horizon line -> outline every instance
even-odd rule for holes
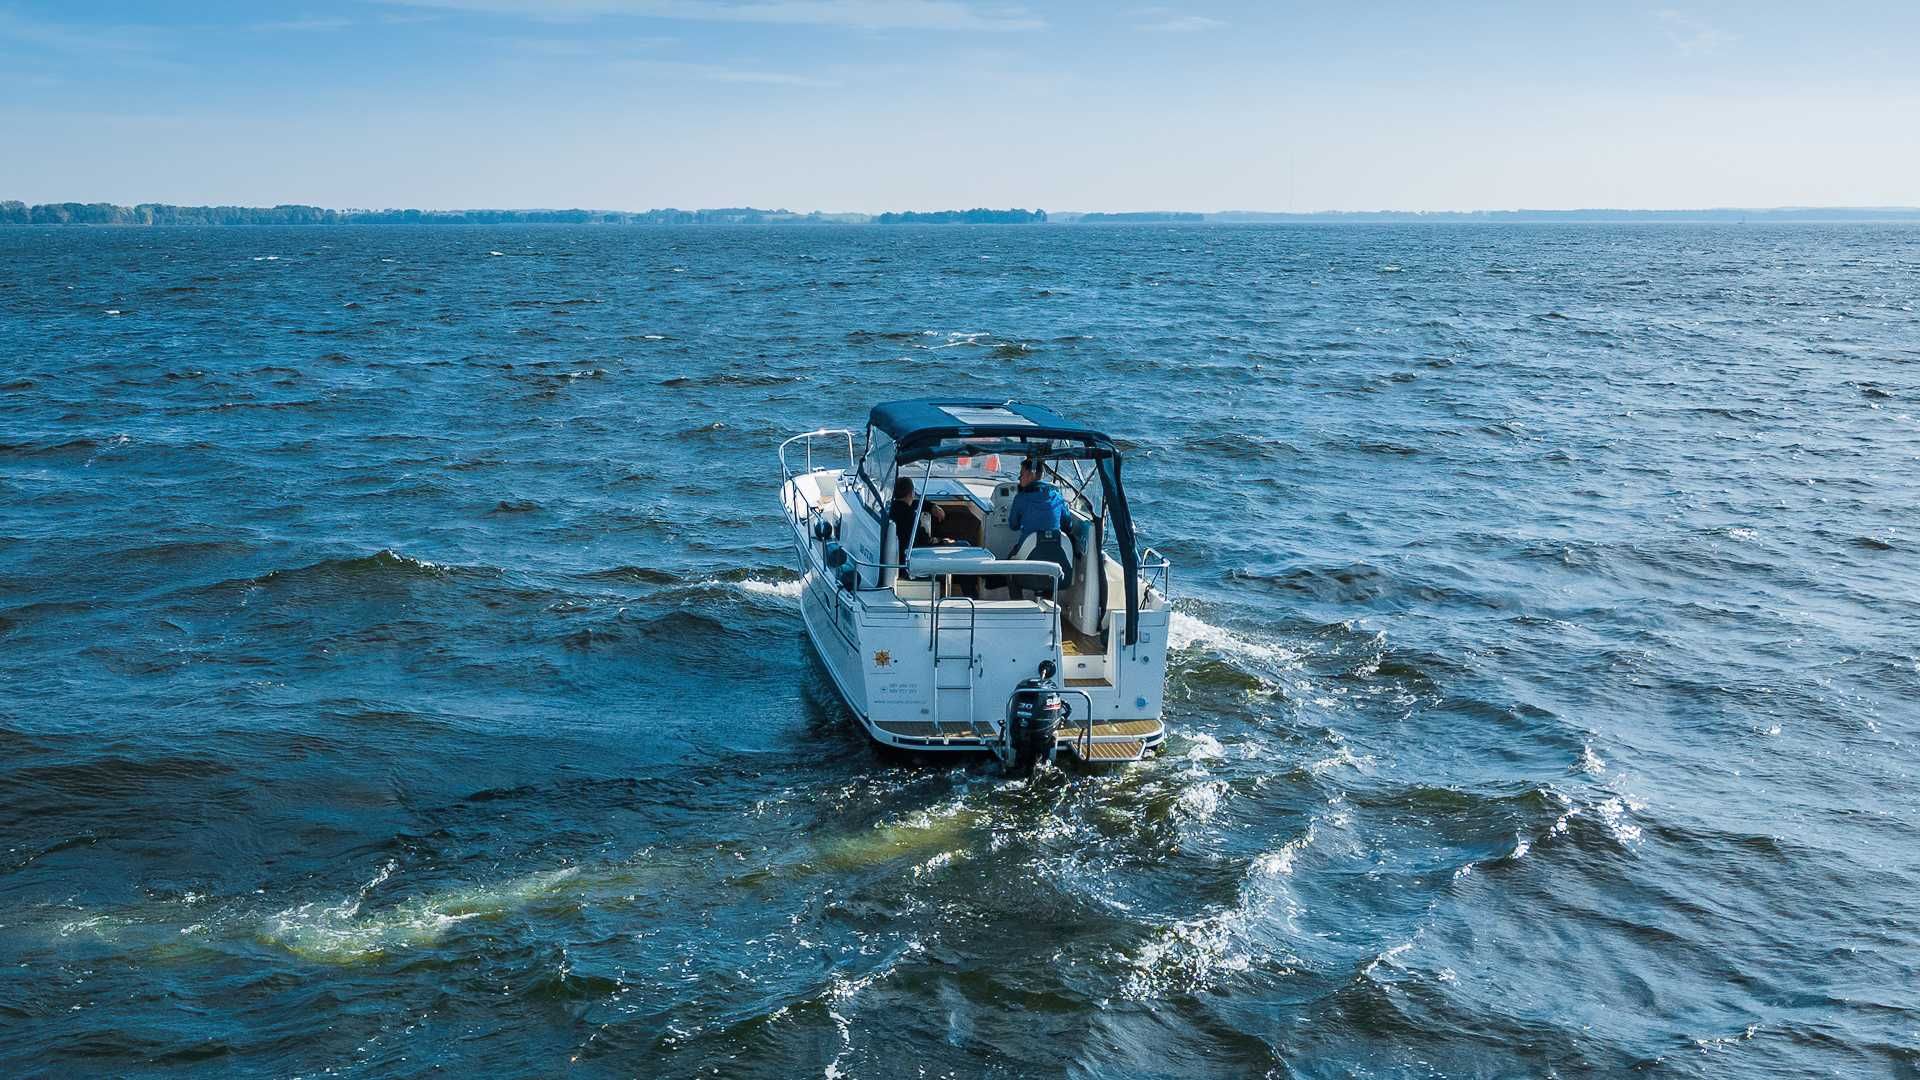
[[[518,214],[580,214],[640,217],[665,214],[753,214],[795,218],[864,218],[981,213],[1028,213],[1043,222],[1056,218],[1131,218],[1232,219],[1236,218],[1305,219],[1344,217],[1400,217],[1413,218],[1605,215],[1806,215],[1819,214],[1920,216],[1920,205],[1807,205],[1656,207],[1592,206],[1558,208],[1528,207],[1417,210],[1388,208],[1364,209],[1275,210],[1240,208],[1205,210],[1159,208],[1124,210],[1028,210],[1024,208],[954,207],[925,210],[797,210],[747,205],[687,208],[664,206],[641,210],[572,206],[478,206],[432,208],[417,206],[322,206],[314,203],[280,202],[266,204],[141,201],[132,203],[75,199],[32,203],[17,199],[0,199],[0,208],[109,208],[126,211],[148,208],[263,211],[297,209],[336,215],[414,213],[425,215]]]

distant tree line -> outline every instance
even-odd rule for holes
[[[1022,209],[995,210],[983,208],[968,210],[952,210],[929,212],[884,212],[873,219],[878,224],[1024,224],[1047,222],[1047,215],[1043,209],[1030,211]]]
[[[521,224],[672,225],[860,224],[1201,223],[1226,223],[1677,222],[1823,222],[1920,221],[1920,208],[1790,208],[1682,210],[1623,210],[1615,209],[1402,212],[1391,211],[1290,213],[1243,211],[1200,213],[1170,211],[1059,213],[1050,218],[1044,210],[978,208],[929,212],[829,213],[743,207],[690,210],[658,209],[639,212],[565,209],[423,211],[415,209],[331,209],[290,203],[271,207],[196,206],[144,203],[131,206],[70,202],[34,205],[0,200],[0,225],[104,225],[183,226],[422,224],[472,225]]]
[[[868,215],[811,213],[750,208],[728,208],[693,210],[659,209],[644,212],[569,210],[486,210],[426,211],[414,209],[359,209],[337,210],[291,203],[268,207],[218,206],[185,206],[151,203],[124,206],[107,203],[56,203],[29,206],[19,201],[0,201],[0,224],[184,225],[189,226],[396,224],[506,224],[510,223],[639,225],[821,223],[866,222]]]
[[[59,203],[31,205],[11,199],[0,203],[0,224],[188,226],[412,224],[593,224],[616,225],[770,224],[927,223],[1025,223],[1046,221],[1044,211],[978,209],[927,213],[881,214],[801,212],[743,207],[690,210],[658,209],[641,212],[570,209],[425,211],[414,209],[332,209],[288,203],[271,207],[197,206],[145,203],[128,206],[105,203]]]
[[[1206,214],[1195,212],[1146,211],[1142,212],[1091,212],[1077,215],[1072,218],[1073,223],[1200,223],[1208,219]]]

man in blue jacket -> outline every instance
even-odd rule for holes
[[[1073,562],[1070,544],[1062,532],[1067,518],[1067,504],[1058,490],[1040,479],[1040,463],[1035,458],[1022,461],[1019,477],[1019,487],[1009,509],[1008,525],[1020,535],[1012,551],[1013,558],[1051,561],[1060,565],[1064,575],[1062,583],[1071,578]],[[1026,593],[1037,595],[1046,587],[1046,579],[1032,576],[1017,576],[1009,580],[1010,598],[1019,599]]]
[[[1030,458],[1023,460],[1019,475],[1019,488],[1010,506],[1008,525],[1020,535],[1014,549],[1017,549],[1030,533],[1061,530],[1068,510],[1065,500],[1056,488],[1041,481],[1039,461]]]

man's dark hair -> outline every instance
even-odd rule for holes
[[[911,499],[915,493],[912,480],[904,475],[896,478],[893,495],[894,499]]]

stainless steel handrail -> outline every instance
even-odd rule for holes
[[[1092,759],[1090,753],[1092,734],[1092,726],[1094,722],[1092,699],[1086,691],[1064,688],[1059,688],[1052,691],[1056,696],[1079,696],[1085,705],[1083,712],[1082,730],[1077,739],[1084,748],[1079,754],[1084,762]]]
[[[1093,707],[1090,695],[1082,690],[1045,686],[1032,687],[1016,687],[1009,695],[1000,724],[1000,742],[1010,748],[1011,726],[1004,718],[1012,711],[1014,701],[1023,694],[1035,695],[1076,696],[1082,699],[1084,707],[1082,715],[1086,718],[1082,725],[1083,731],[1072,738],[1090,748]],[[1049,761],[1058,748],[1057,733],[1055,745],[1049,752]],[[1081,755],[1084,760],[1090,760],[1090,751]]]
[[[814,472],[812,461],[813,438],[831,435],[841,435],[845,439],[847,460],[846,471],[852,471],[856,461],[854,449],[854,432],[849,429],[831,429],[824,428],[798,434],[783,441],[777,451],[784,479],[791,481],[796,475],[787,461],[788,448],[795,442],[805,440],[806,458],[806,473]]]
[[[1002,712],[1011,712],[1012,702],[1022,694],[1051,695],[1057,697],[1075,696],[1081,698],[1083,703],[1081,732],[1072,738],[1088,749],[1080,754],[1083,760],[1090,760],[1091,730],[1093,723],[1093,705],[1090,695],[1085,691],[1059,687],[1042,686],[1016,688],[1009,696],[1007,709]],[[1001,725],[1001,740],[1004,745],[1011,737],[1011,726],[1003,721]],[[1059,746],[1056,738],[1055,751]],[[1049,759],[1053,756],[1050,750]]]
[[[1150,588],[1155,587],[1156,579],[1162,596],[1171,599],[1171,562],[1164,554],[1151,547],[1142,550],[1139,555],[1138,569]]]

